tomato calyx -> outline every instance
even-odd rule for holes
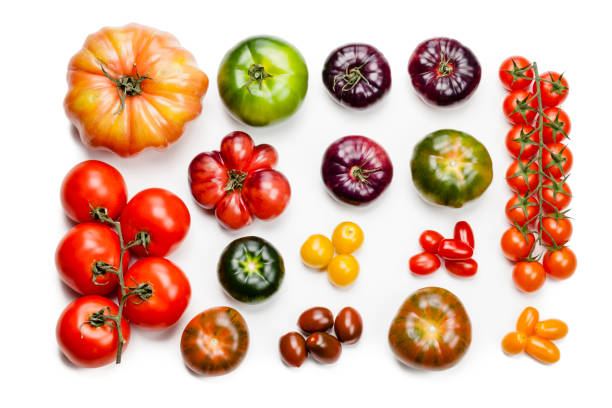
[[[546,116],[546,121],[544,121],[543,126],[549,127],[551,130],[553,143],[557,143],[557,134],[561,134],[565,138],[569,139],[568,135],[564,128],[566,124],[565,122],[559,120],[560,111],[557,111],[554,120],[551,120],[550,117]],[[558,139],[562,141],[562,138]]]
[[[94,285],[98,285],[102,286],[108,284],[108,282],[99,283],[97,280],[97,277],[104,276],[108,273],[112,273],[117,274],[117,268],[109,263],[101,261],[95,261],[92,265],[91,269],[92,273],[92,282]]]
[[[530,123],[526,115],[530,111],[537,112],[537,109],[531,108],[530,104],[535,97],[535,96],[530,93],[529,92],[525,98],[521,99],[517,98],[515,102],[516,102],[516,108],[507,116],[511,116],[517,113],[519,113],[523,119],[525,123]]]
[[[555,201],[558,194],[562,194],[572,198],[572,194],[570,193],[563,187],[567,180],[568,176],[566,176],[561,179],[563,180],[558,181],[552,177],[548,178],[550,184],[545,184],[542,188],[552,189],[553,199]],[[555,208],[555,203],[550,203],[552,202],[544,201],[552,207]]]
[[[440,55],[440,60],[438,68],[438,78],[443,77],[451,76],[454,70],[454,67],[452,59],[445,56],[443,52]]]
[[[368,61],[364,61],[361,65],[351,68],[347,65],[345,72],[346,73],[335,75],[332,88],[334,91],[338,80],[343,80],[345,83],[341,89],[342,93],[350,91],[362,80],[366,82],[369,86],[371,84],[361,71]]]
[[[115,321],[112,317],[111,312],[109,307],[105,307],[95,312],[89,316],[87,321],[82,322],[79,327],[79,331],[81,332],[81,337],[83,339],[82,326],[86,324],[94,328],[98,328],[107,325],[112,328],[117,327],[114,325]],[[108,312],[108,314],[105,313]]]
[[[139,284],[134,287],[129,287],[129,291],[127,296],[137,296],[140,300],[131,302],[135,304],[139,304],[146,301],[153,296],[154,292],[153,286],[149,282]]]
[[[528,214],[528,207],[533,206],[534,206],[538,207],[538,203],[533,201],[530,201],[532,197],[532,195],[528,195],[522,196],[519,194],[516,195],[518,201],[516,204],[508,208],[508,210],[519,208],[521,208],[522,209],[524,214]],[[533,221],[528,219],[526,223]]]
[[[228,180],[223,190],[229,194],[237,190],[241,190],[246,179],[249,173],[237,169],[227,170]]]
[[[529,64],[523,67],[519,67],[513,58],[512,62],[513,66],[512,70],[505,70],[505,73],[506,72],[512,76],[513,80],[512,79],[512,84],[514,84],[517,80],[522,79],[531,80],[535,79],[533,77],[529,77],[524,74],[532,68],[531,64]]]
[[[530,184],[529,179],[529,175],[534,174],[539,174],[539,171],[531,169],[530,167],[535,161],[535,157],[526,162],[522,161],[523,160],[518,160],[518,170],[511,175],[507,177],[507,179],[519,177],[523,178],[525,185],[529,187]]]
[[[354,166],[350,169],[349,173],[352,178],[357,180],[362,183],[369,185],[370,183],[368,179],[371,174],[381,170],[380,167],[373,169],[365,169],[363,168],[367,162],[359,166]]]
[[[545,149],[550,153],[551,159],[550,163],[546,166],[545,166],[543,170],[546,170],[552,167],[556,167],[560,172],[563,177],[565,177],[565,171],[563,166],[567,159],[563,154],[567,147],[568,146],[564,146],[557,154],[549,147],[545,146]]]
[[[146,75],[142,76],[136,71],[136,64],[133,65],[135,76],[127,75],[123,75],[116,78],[110,75],[106,70],[103,63],[100,63],[101,68],[103,73],[110,81],[116,85],[120,100],[120,108],[114,113],[118,115],[122,113],[125,107],[125,100],[126,96],[134,96],[142,94],[141,83],[146,79],[152,80],[152,78]]]
[[[541,78],[541,81],[546,82],[552,85],[552,89],[550,91],[551,93],[555,93],[559,95],[565,95],[569,89],[569,88],[562,83],[563,77],[564,74],[562,74],[556,79],[558,80],[554,80],[552,73],[549,73],[549,75],[550,79]]]
[[[266,72],[263,66],[259,64],[252,64],[248,70],[249,80],[246,85],[246,88],[250,95],[252,94],[250,87],[251,83],[255,82],[259,84],[259,89],[262,89],[262,82],[267,78],[272,77],[272,75]]]
[[[520,144],[520,150],[518,156],[519,161],[521,157],[528,145],[535,145],[539,146],[539,143],[535,142],[532,138],[535,133],[536,135],[537,129],[534,129],[529,132],[525,133],[523,127],[521,127],[520,134],[518,138],[512,140]]]

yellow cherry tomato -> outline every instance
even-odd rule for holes
[[[536,308],[530,307],[526,307],[522,312],[517,321],[516,328],[518,332],[521,332],[528,336],[534,335],[535,331],[535,327],[538,322],[539,318],[539,313]]]
[[[504,352],[508,354],[513,355],[517,354],[525,350],[526,343],[527,337],[524,333],[518,332],[511,332],[504,337],[502,341],[502,348]]]
[[[556,363],[560,358],[560,352],[556,345],[552,342],[546,339],[542,338],[538,336],[531,336],[527,338],[525,351],[532,357],[540,362],[549,364]]]
[[[304,243],[301,248],[300,253],[302,260],[307,266],[318,269],[322,269],[326,267],[332,259],[334,252],[331,240],[324,235],[316,234],[310,236]]]
[[[341,222],[334,230],[332,236],[332,242],[335,249],[338,254],[350,254],[357,250],[363,242],[364,237],[362,229],[356,224],[352,222]]]
[[[340,254],[333,258],[327,267],[328,276],[332,283],[339,286],[346,286],[352,283],[357,277],[359,273],[359,265],[356,259],[352,255],[344,254]]]
[[[550,319],[538,322],[535,326],[535,333],[539,336],[543,338],[551,340],[555,340],[563,338],[568,332],[568,328],[567,324],[560,320],[556,319]]]

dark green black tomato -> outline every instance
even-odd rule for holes
[[[218,87],[221,98],[226,106],[233,115],[241,121],[252,126],[266,126],[289,117],[299,108],[306,94],[308,85],[308,71],[304,60],[300,53],[294,47],[280,39],[262,36],[249,38],[238,44],[227,53],[222,62],[218,74]]]
[[[431,133],[415,146],[411,162],[412,179],[418,191],[425,200],[432,203],[457,208],[462,207],[464,203],[481,196],[491,183],[493,174],[491,157],[483,144],[470,135],[456,130],[444,129]]]
[[[218,264],[218,279],[222,286],[230,296],[242,302],[255,303],[265,300],[278,290],[284,278],[284,264],[283,259],[276,249],[268,242],[260,237],[250,236],[234,240],[224,249]]]

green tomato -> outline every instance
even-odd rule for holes
[[[294,47],[280,39],[269,37],[253,37],[243,41],[230,50],[223,59],[218,74],[218,86],[220,95],[224,103],[233,115],[246,124],[253,126],[266,126],[286,118],[293,114],[301,104],[306,94],[308,85],[308,71],[303,57]]]
[[[242,302],[255,303],[266,299],[275,293],[279,288],[284,277],[284,264],[283,259],[275,248],[268,242],[260,237],[249,236],[234,240],[224,249],[218,264],[218,279],[222,286],[230,296]]]
[[[493,175],[491,158],[485,146],[476,139],[470,135],[456,130],[444,129],[431,133],[415,146],[411,162],[412,179],[417,189],[425,200],[432,203],[458,208],[466,202],[479,197],[490,185]]]

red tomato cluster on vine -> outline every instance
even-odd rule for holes
[[[566,99],[570,87],[563,75],[552,71],[538,75],[537,65],[520,56],[512,56],[503,61],[499,70],[500,81],[509,92],[503,103],[504,114],[512,125],[505,139],[506,146],[513,160],[506,173],[506,180],[513,194],[506,206],[506,215],[512,227],[505,231],[501,239],[501,247],[505,257],[514,262],[513,279],[517,287],[524,292],[533,292],[542,287],[548,275],[558,279],[565,279],[572,275],[576,268],[576,255],[565,245],[571,237],[572,224],[566,214],[572,195],[567,179],[573,163],[572,152],[566,143],[571,129],[571,122],[567,113],[558,106]],[[536,243],[547,249],[541,261],[535,252]]]
[[[113,167],[98,160],[88,160],[73,167],[65,177],[61,187],[61,201],[65,214],[77,224],[61,239],[56,252],[56,266],[62,281],[81,296],[68,305],[58,320],[56,334],[60,349],[67,359],[79,366],[98,367],[120,359],[130,337],[130,323],[151,330],[160,330],[171,326],[177,322],[187,307],[191,293],[189,281],[180,268],[164,257],[176,248],[187,234],[190,223],[189,211],[181,199],[167,190],[156,188],[143,190],[128,201],[127,189],[123,176]],[[130,255],[143,257],[130,266]]]
[[[449,239],[445,239],[440,233],[432,230],[427,230],[422,233],[419,238],[419,242],[424,251],[411,257],[409,261],[409,267],[412,273],[416,275],[427,275],[436,271],[441,265],[443,260],[446,271],[456,276],[465,277],[473,276],[477,273],[478,265],[476,261],[472,258],[475,245],[473,232],[469,224],[465,221],[460,221],[455,224],[453,238]]]

